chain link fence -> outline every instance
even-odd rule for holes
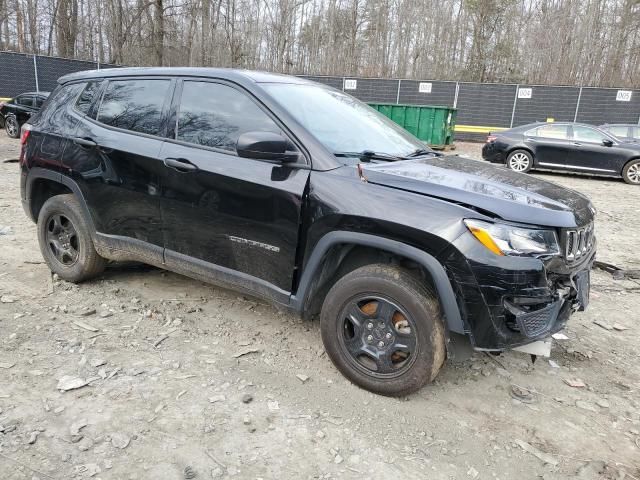
[[[303,77],[343,90],[365,102],[419,105],[439,105],[457,108],[456,138],[465,139],[481,139],[490,131],[497,131],[537,121],[575,121],[598,125],[606,123],[625,123],[640,124],[640,90],[587,87],[476,83],[467,82],[369,78],[333,76],[307,76]],[[11,97],[26,91],[50,91],[54,89],[58,78],[69,73],[91,69],[118,67],[114,65],[52,57],[0,52],[0,97]]]

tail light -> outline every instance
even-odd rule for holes
[[[24,124],[22,127],[21,139],[20,140],[21,145],[25,145],[29,137],[31,129],[31,125],[29,124]]]
[[[486,143],[489,143],[494,141],[498,138],[496,136],[489,134],[486,140]]]
[[[29,137],[32,128],[30,124],[24,124],[22,127],[21,137],[20,139],[21,147],[19,159],[19,164],[24,165],[26,160],[25,155],[25,147]]]

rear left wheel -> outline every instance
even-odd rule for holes
[[[37,225],[39,242],[42,254],[51,271],[66,281],[79,282],[94,277],[102,272],[106,265],[106,260],[98,255],[94,247],[90,232],[90,228],[83,215],[79,202],[73,194],[64,194],[49,198],[44,204],[39,213]]]
[[[522,173],[526,173],[530,171],[533,165],[533,157],[529,151],[523,150],[515,150],[509,154],[507,158],[507,165],[511,170]]]
[[[5,129],[8,136],[12,138],[18,138],[20,134],[20,127],[18,122],[15,116],[11,115],[6,118],[5,123]]]
[[[399,267],[390,265],[369,265],[354,270],[337,281],[326,296],[321,313],[321,332],[326,351],[334,364],[349,380],[365,389],[382,395],[401,396],[414,392],[435,378],[445,359],[445,348],[444,331],[438,299],[428,288],[408,271]]]

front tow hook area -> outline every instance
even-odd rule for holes
[[[550,303],[544,307],[533,310],[526,310],[506,300],[504,302],[505,307],[509,313],[511,313],[515,319],[515,322],[520,332],[527,337],[537,337],[549,331],[557,318],[564,301],[560,299]]]

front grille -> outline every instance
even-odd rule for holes
[[[573,261],[581,258],[589,252],[593,246],[594,240],[594,232],[593,223],[581,228],[566,230],[564,242],[565,246],[565,256],[568,261]]]

